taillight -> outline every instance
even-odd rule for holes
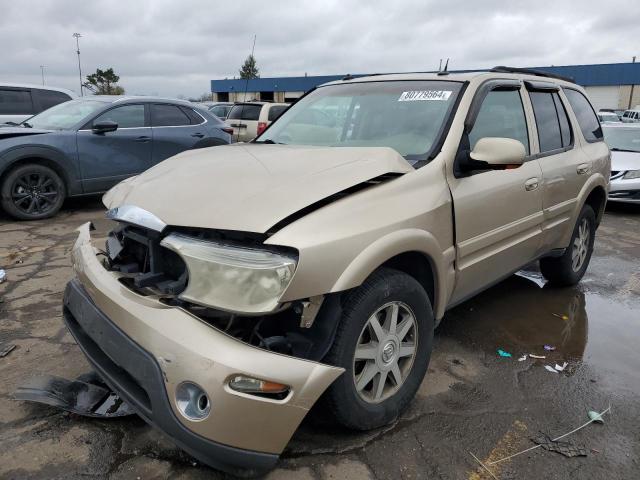
[[[224,127],[223,126],[222,131],[231,135],[233,135],[233,128],[229,127]]]
[[[257,131],[257,135],[259,135],[264,132],[264,131],[267,127],[267,123],[265,122],[258,122]]]

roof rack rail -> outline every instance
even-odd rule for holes
[[[533,69],[512,67],[504,66],[496,66],[491,69],[490,72],[507,73],[516,73],[527,74],[544,77],[557,79],[573,83],[576,81],[571,77],[564,76],[556,74],[538,70]]]

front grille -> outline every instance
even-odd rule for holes
[[[177,295],[182,292],[186,286],[187,278],[187,271],[185,263],[176,253],[159,245],[162,238],[161,233],[140,227],[126,224],[121,224],[109,234],[105,248],[107,256],[106,266],[110,271],[122,272],[121,282],[131,289],[143,294]]]

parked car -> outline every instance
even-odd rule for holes
[[[225,121],[226,124],[233,128],[233,141],[247,142],[250,141],[260,134],[290,106],[286,103],[248,102],[234,104]]]
[[[629,110],[625,110],[622,116],[621,121],[625,123],[636,123],[640,122],[640,110],[636,109],[631,109]]]
[[[608,197],[609,201],[640,204],[640,125],[621,125],[603,125],[604,138],[611,150],[611,173],[609,193]]]
[[[2,124],[16,125],[31,116],[58,104],[72,99],[76,97],[75,93],[69,90],[60,88],[23,84],[0,83],[0,126],[5,126]]]
[[[0,129],[0,186],[1,206],[11,216],[24,220],[48,218],[58,211],[66,197],[103,192],[125,178],[138,174],[167,158],[186,150],[230,143],[231,129],[207,111],[194,109],[188,102],[146,97],[91,96],[62,103],[28,119],[18,126]]]
[[[351,429],[366,430],[393,422],[412,400],[427,371],[435,327],[449,309],[536,260],[549,284],[563,286],[579,283],[587,268],[606,201],[611,159],[596,115],[582,88],[571,82],[502,67],[494,71],[457,74],[405,74],[346,79],[321,86],[297,102],[253,142],[182,154],[114,187],[102,198],[117,226],[109,235],[106,259],[92,244],[88,224],[83,226],[72,252],[77,277],[66,286],[64,317],[71,332],[103,379],[147,421],[157,426],[203,463],[235,473],[247,469],[254,474],[272,467],[300,422],[318,399],[336,420]]]
[[[222,120],[226,120],[226,119],[234,104],[230,102],[218,102],[207,106],[208,110]]]
[[[620,123],[621,121],[619,117],[616,113],[612,112],[604,111],[599,111],[597,114],[599,119],[601,123],[609,122],[610,123]]]

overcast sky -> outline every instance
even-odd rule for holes
[[[640,0],[556,0],[552,1],[496,0],[319,1],[315,2],[286,1],[138,0],[103,2],[52,0],[0,1],[0,81],[41,83],[40,65],[45,65],[46,84],[78,90],[78,74],[74,32],[81,32],[80,46],[83,74],[95,72],[96,68],[113,67],[127,93],[172,96],[197,96],[210,90],[210,80],[234,76],[251,49],[253,34],[257,35],[255,54],[262,77],[277,76],[416,71],[437,69],[439,58],[450,57],[450,69],[484,68],[496,65],[530,66],[626,62],[640,53]]]

